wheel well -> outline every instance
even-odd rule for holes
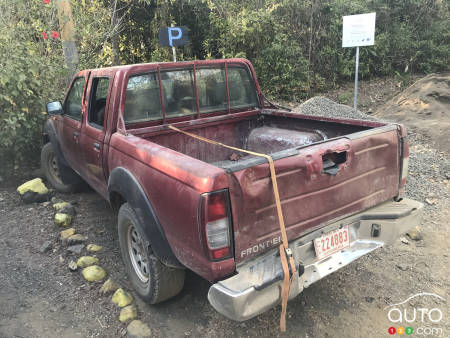
[[[126,203],[126,199],[119,193],[114,191],[110,193],[109,197],[109,201],[112,208],[115,212],[118,212],[122,204]]]

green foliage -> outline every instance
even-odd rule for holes
[[[302,50],[300,46],[294,42],[280,36],[268,46],[260,51],[254,62],[254,66],[259,77],[259,80],[264,86],[265,93],[271,96],[275,96],[285,100],[294,99],[299,99],[304,98],[309,90],[308,73],[308,62],[302,55]]]
[[[36,0],[20,0],[14,1],[0,0],[0,64],[0,175],[8,175],[22,166],[37,163],[40,153],[43,123],[46,117],[45,112],[45,103],[56,100],[62,100],[67,82],[68,71],[65,64],[61,40],[51,38],[51,31],[59,31],[55,0],[48,5]],[[77,36],[80,59],[80,68],[97,67],[110,64],[110,54],[105,47],[109,30],[108,11],[97,1],[81,1],[74,4],[74,16],[78,23]],[[49,39],[44,39],[42,35],[43,30]],[[92,20],[98,16],[98,20]]]
[[[0,35],[0,167],[0,173],[9,173],[20,164],[26,164],[36,159],[39,152],[40,143],[39,138],[45,116],[43,113],[45,102],[49,99],[61,98],[61,90],[64,86],[65,70],[61,66],[63,59],[61,46],[58,40],[52,39],[44,40],[40,33],[45,30],[50,38],[51,30],[57,30],[56,19],[54,15],[35,1],[24,1],[8,2],[1,0],[0,5],[1,20],[0,24],[2,35]]]
[[[345,93],[340,94],[337,99],[339,104],[349,104],[351,100],[352,96],[352,93],[347,92],[343,92]]]

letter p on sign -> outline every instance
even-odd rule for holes
[[[186,45],[188,42],[188,31],[186,27],[180,26],[182,27],[165,27],[159,29],[159,35],[160,45],[165,46],[169,46],[173,47]]]

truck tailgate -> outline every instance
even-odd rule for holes
[[[275,165],[279,190],[288,238],[292,240],[325,225],[329,221],[338,219],[363,210],[383,202],[397,195],[399,188],[399,139],[396,125],[387,126],[360,132],[300,148],[295,155],[276,160]],[[237,171],[229,174],[230,194],[233,216],[235,255],[236,263],[241,262],[279,245],[281,241],[278,221],[268,164],[265,163]],[[323,172],[323,162],[331,153],[341,154],[345,152],[344,161],[335,175]]]

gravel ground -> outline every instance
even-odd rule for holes
[[[409,129],[411,148],[407,196],[425,203],[425,215],[420,229],[424,239],[417,241],[409,240],[407,245],[398,240],[395,245],[379,249],[311,286],[288,304],[287,334],[279,334],[279,322],[280,306],[244,323],[230,321],[213,310],[206,299],[209,283],[192,273],[187,274],[185,288],[177,297],[157,306],[151,306],[135,299],[140,319],[151,328],[153,337],[165,337],[206,336],[210,337],[249,336],[338,337],[386,337],[388,327],[397,326],[388,321],[385,307],[419,292],[434,292],[445,298],[448,302],[428,304],[429,300],[417,300],[417,306],[438,307],[444,312],[444,319],[439,325],[447,338],[450,332],[450,324],[448,320],[450,293],[450,253],[446,235],[450,232],[448,208],[450,199],[450,160],[448,155],[429,148],[427,139]],[[78,256],[67,252],[66,246],[58,240],[60,230],[53,223],[53,209],[42,204],[27,205],[21,204],[14,187],[7,184],[0,192],[0,337],[124,337],[126,325],[118,321],[118,310],[111,302],[109,296],[101,296],[98,292],[100,284],[86,284],[79,272],[70,272],[67,263]],[[89,235],[89,241],[105,247],[98,255],[101,264],[111,277],[127,289],[131,290],[120,257],[115,226],[116,218],[105,201],[94,192],[89,190],[76,194],[57,194],[58,198],[74,203],[78,212],[73,223],[78,233]],[[306,113],[353,118],[373,118],[348,107],[334,104],[325,98],[314,98],[295,110]],[[38,252],[41,245],[48,240],[52,241],[52,249],[45,253]],[[416,329],[420,326],[430,326],[430,322],[410,324]]]

